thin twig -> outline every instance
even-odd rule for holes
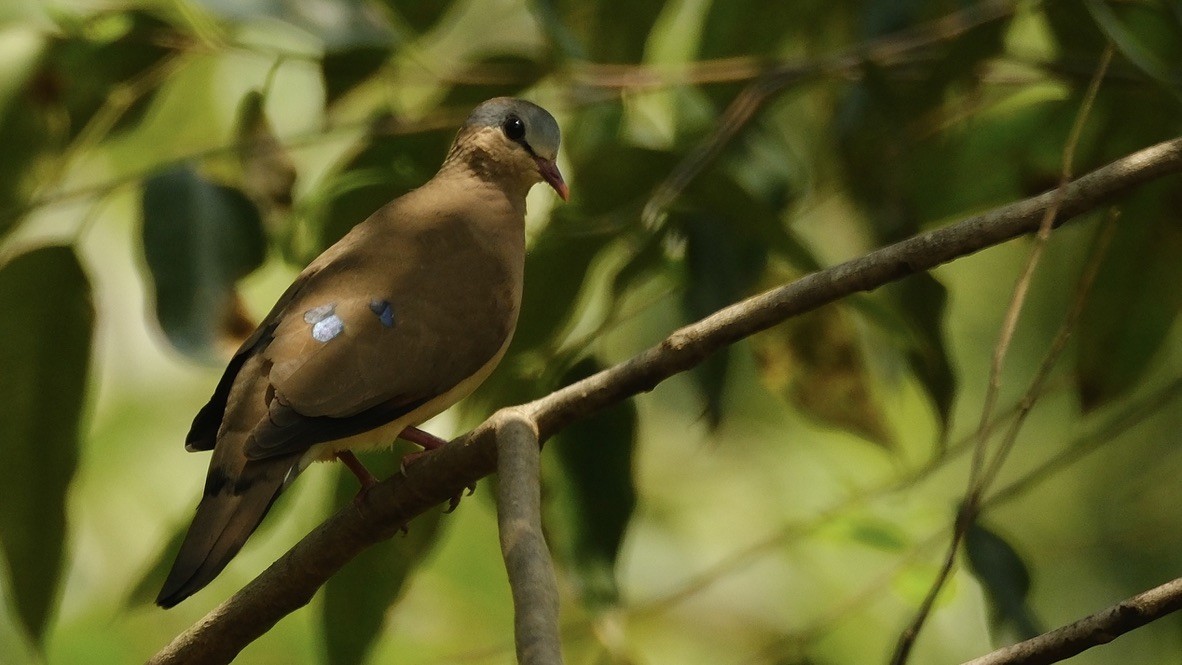
[[[1028,389],[1021,399],[1018,413],[1003,437],[993,458],[982,473],[976,500],[979,504],[981,495],[992,484],[1017,440],[1018,435],[1035,404],[1038,395],[1056,365],[1070,338],[1086,305],[1096,278],[1116,230],[1116,221],[1119,215],[1114,209],[1107,217],[1097,237],[1089,259],[1077,284],[1071,307],[1053,338],[1052,342]]]
[[[904,665],[940,593],[952,572],[961,543],[976,517],[984,487],[983,476],[989,437],[988,429],[1000,390],[1003,367],[1034,275],[1057,219],[1073,174],[1074,153],[1113,52],[1110,44],[1106,49],[1086,92],[1063,150],[1061,175],[1051,205],[1046,208],[1039,224],[1034,243],[1015,287],[1004,317],[999,338],[994,349],[974,453],[972,457],[967,490],[952,528],[952,535],[945,557],[931,586],[909,624],[901,633],[890,661],[891,665]],[[1039,377],[1044,379],[1057,360],[1059,350],[1053,347],[1043,362]],[[1036,380],[1027,392],[1029,404],[1024,410],[1028,414],[1042,381]],[[1025,420],[1025,415],[1021,412],[1012,425],[1009,435],[1012,443]],[[1004,454],[998,457],[998,463],[1004,459]],[[1009,452],[1006,444],[1002,453]]]
[[[513,597],[515,616],[515,639],[518,662],[522,665],[561,665],[562,661],[559,627],[559,599],[553,564],[542,532],[540,498],[540,450],[537,432],[532,422],[520,414],[501,423],[497,430],[497,511],[501,548]]]
[[[1170,174],[1182,173],[1182,137],[1141,150],[1070,182],[1060,198],[1053,190],[938,229],[932,230],[821,271],[727,307],[702,320],[672,333],[665,341],[630,359],[521,407],[536,424],[542,441],[570,424],[653,387],[668,378],[695,366],[714,352],[787,319],[861,291],[866,291],[1036,230],[1044,212],[1058,198],[1061,202],[1058,223],[1094,208],[1138,186]],[[153,657],[152,663],[225,663],[284,616],[304,606],[331,575],[363,549],[392,535],[411,518],[447,500],[495,469],[496,451],[494,431],[502,416],[500,411],[481,426],[418,461],[405,476],[398,475],[380,483],[367,493],[364,513],[349,506],[330,517],[251,582]]]

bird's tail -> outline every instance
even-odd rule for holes
[[[157,604],[165,608],[172,607],[205,586],[221,572],[255,530],[284,486],[285,479],[298,462],[299,455],[280,456],[254,461],[246,460],[238,446],[219,446],[211,463],[202,499],[170,572],[156,600]]]

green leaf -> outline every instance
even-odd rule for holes
[[[1168,183],[1146,185],[1122,209],[1119,229],[1100,268],[1094,288],[1082,314],[1077,333],[1076,385],[1084,411],[1100,407],[1130,392],[1149,369],[1182,308],[1182,232],[1178,211],[1182,209],[1176,186]]]
[[[947,301],[947,289],[929,273],[920,273],[884,287],[884,293],[893,300],[893,306],[903,319],[910,333],[906,353],[908,363],[935,407],[941,425],[941,441],[947,436],[956,386],[956,381],[943,333],[943,326]]]
[[[122,13],[99,13],[73,26],[68,33],[54,42],[48,50],[39,74],[40,88],[48,105],[64,108],[69,119],[69,136],[74,138],[100,109],[114,100],[113,92],[146,72],[172,53],[172,48],[163,45],[182,43],[184,38],[170,25],[151,14],[140,10]],[[113,127],[117,130],[130,128],[143,116],[157,88],[152,85],[119,115]]]
[[[0,113],[0,145],[4,145],[4,158],[0,160],[0,237],[4,236],[17,225],[35,188],[43,183],[41,177],[44,169],[37,168],[49,153],[61,146],[63,136],[51,126],[49,116],[43,113],[31,97],[33,90],[26,90],[19,97],[12,99],[7,109]]]
[[[682,202],[669,211],[668,225],[685,239],[685,289],[682,293],[682,310],[686,321],[696,321],[744,298],[754,290],[767,265],[770,250],[799,259],[802,252],[807,253],[783,227],[777,209],[760,197],[754,196],[722,169],[714,169],[701,176],[685,195]],[[721,423],[725,383],[733,348],[729,347],[713,354],[691,371],[691,375],[705,398],[707,423],[713,429]],[[787,199],[775,196],[777,204],[784,204]]]
[[[391,47],[384,45],[358,45],[326,52],[321,60],[321,70],[325,85],[326,103],[330,105],[352,89],[378,72],[392,57]]]
[[[983,587],[992,607],[992,618],[995,628],[1010,626],[1016,631],[1021,639],[1028,639],[1043,633],[1029,606],[1028,599],[1031,583],[1030,571],[1020,555],[1005,539],[990,529],[974,523],[966,534],[965,547],[970,569]]]
[[[713,0],[703,23],[703,31],[699,44],[699,59],[708,59],[771,54],[790,32],[790,8],[780,3],[772,3],[761,0]]]
[[[382,0],[389,10],[396,14],[403,23],[416,33],[420,34],[427,31],[433,26],[444,16],[451,6],[449,2],[397,2],[393,0]]]
[[[548,443],[561,469],[564,483],[554,491],[568,519],[548,530],[562,540],[559,550],[568,556],[579,579],[580,591],[585,601],[592,607],[614,604],[620,600],[615,568],[624,536],[636,506],[636,492],[632,478],[632,467],[637,431],[637,413],[633,400],[627,400],[565,429]],[[600,371],[602,367],[596,360],[589,358],[578,363],[562,378],[561,385],[567,385]]]
[[[685,289],[682,294],[682,310],[686,321],[696,321],[748,295],[762,274],[767,261],[767,246],[735,227],[735,217],[740,216],[742,208],[736,208],[734,216],[720,214],[716,211],[672,211],[669,218],[671,226],[681,232],[685,239]],[[723,414],[723,397],[732,349],[728,347],[711,355],[690,372],[704,397],[708,425],[713,429],[720,425]]]
[[[561,40],[559,44],[563,51],[569,51],[574,47],[564,42],[571,41],[579,45],[577,50],[592,61],[602,63],[637,63],[642,61],[646,44],[653,26],[665,5],[665,0],[639,0],[629,3],[625,11],[611,2],[588,3],[577,0],[535,0],[539,7],[534,11],[560,17],[560,23],[568,29],[570,36]],[[556,36],[552,30],[551,37]]]
[[[156,174],[145,182],[142,200],[143,223],[142,238],[146,262],[152,279],[154,311],[163,331],[174,346],[185,353],[202,358],[211,357],[216,343],[236,345],[238,338],[249,332],[252,325],[244,317],[235,289],[235,283],[260,265],[264,258],[266,243],[258,210],[242,192],[204,179],[188,166],[180,166]]]
[[[1137,30],[1126,25],[1111,7],[1101,0],[1084,0],[1087,10],[1100,28],[1125,58],[1150,77],[1172,89],[1177,94],[1182,94],[1182,71],[1178,64],[1182,51],[1176,42],[1181,36],[1177,30],[1168,30],[1174,27],[1173,20],[1164,10],[1157,11],[1147,8],[1142,9],[1143,15],[1135,18],[1141,18]],[[1170,33],[1160,45],[1151,42],[1150,38],[1155,31],[1162,32],[1163,28]],[[1147,26],[1145,18],[1155,22]]]
[[[6,475],[0,510],[0,541],[9,570],[7,586],[22,625],[35,640],[41,640],[56,600],[64,559],[67,492],[76,467],[91,350],[94,315],[89,282],[71,247],[50,246],[15,257],[0,270],[0,364],[7,385],[13,387],[0,402],[0,430],[4,437],[0,450],[0,465]]]
[[[380,635],[387,616],[400,597],[409,576],[438,539],[443,508],[439,506],[410,521],[405,534],[398,534],[363,551],[328,580],[324,587],[320,621],[325,637],[327,662],[334,665],[355,665],[363,663],[374,642]],[[399,472],[400,454],[383,453],[365,457],[365,465],[380,479]],[[352,500],[359,488],[356,478],[343,468],[339,472],[331,508],[336,509]]]

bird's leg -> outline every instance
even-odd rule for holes
[[[400,433],[398,437],[421,446],[428,451],[436,449],[446,444],[448,442],[430,433],[413,426],[408,426]]]
[[[352,451],[347,450],[343,450],[335,453],[336,458],[340,460],[357,478],[361,486],[358,492],[353,499],[355,505],[360,508],[366,494],[372,487],[378,483],[377,479],[364,465],[355,455]]]
[[[399,434],[399,438],[422,446],[424,450],[412,452],[402,456],[401,467],[403,474],[409,466],[430,452],[447,444],[448,442],[430,433],[413,426],[408,426]],[[459,504],[462,494],[451,497],[447,511],[452,513]],[[475,491],[475,484],[468,487],[469,495]]]
[[[401,466],[403,471],[427,453],[445,445],[446,441],[430,433],[413,426],[407,426],[397,437],[420,446],[425,450],[408,453],[402,457]]]

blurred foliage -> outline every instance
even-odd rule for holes
[[[1060,179],[1064,143],[1106,46],[1116,52],[1076,148],[1075,175],[1182,132],[1182,12],[1172,0],[1033,0],[1014,3],[920,0],[610,2],[598,1],[204,0],[24,1],[0,7],[0,352],[7,390],[0,407],[0,467],[8,474],[0,504],[0,659],[4,662],[139,662],[253,575],[356,490],[349,477],[310,469],[212,589],[166,614],[148,605],[198,488],[207,459],[182,453],[183,430],[218,378],[218,365],[301,267],[381,205],[431,177],[468,109],[492,95],[524,95],[554,110],[563,129],[562,168],[574,192],[566,205],[539,191],[531,201],[523,314],[508,356],[487,383],[436,429],[476,422],[497,407],[528,400],[639,353],[669,332],[756,292],[970,214],[1049,189]],[[1026,244],[1021,241],[796,318],[713,356],[686,376],[565,430],[545,447],[546,524],[559,562],[571,662],[880,662],[936,572],[921,544],[947,528],[947,508],[964,496],[966,435],[976,429],[993,344]],[[953,662],[1078,616],[1177,574],[1180,453],[1174,449],[1182,299],[1182,188],[1174,176],[1113,201],[1120,225],[1064,361],[1000,480],[1022,489],[968,531],[963,557],[912,662]],[[511,615],[486,500],[476,497],[451,516],[430,513],[347,566],[318,597],[315,619],[286,619],[242,657],[243,662],[510,662]],[[1002,400],[1016,400],[1067,308],[1099,211],[1054,235],[1006,364]],[[1177,629],[1149,628],[1087,662],[1155,663],[1182,648]],[[766,100],[717,155],[699,151],[735,100]],[[685,163],[702,167],[672,204],[641,224],[645,205]],[[1097,445],[1091,436],[1109,422],[1127,423]],[[371,460],[392,474],[397,456]]]

